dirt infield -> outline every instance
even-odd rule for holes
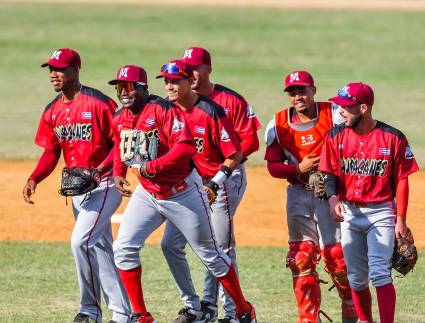
[[[21,192],[28,176],[31,172],[35,165],[34,161],[17,162],[5,161],[0,161],[0,171],[2,175],[2,180],[0,184],[0,193],[2,197],[0,204],[0,240],[28,240],[65,241],[69,240],[73,225],[73,219],[70,201],[65,206],[65,199],[57,193],[60,175],[60,167],[58,167],[52,175],[39,185],[34,196],[35,205],[29,205],[23,201]],[[284,202],[286,198],[284,181],[271,178],[264,167],[249,167],[248,172],[248,188],[235,219],[235,227],[236,237],[239,245],[264,246],[285,246],[287,237],[287,230],[284,212]],[[418,246],[425,247],[425,221],[422,217],[425,213],[425,204],[422,199],[425,195],[425,171],[411,176],[410,189],[411,194],[409,207],[408,222],[414,233]],[[148,243],[158,243],[162,235],[163,226],[149,238]],[[128,200],[126,198],[117,212],[122,212]],[[130,181],[135,184],[137,179],[130,177]],[[113,225],[116,233],[117,225]]]

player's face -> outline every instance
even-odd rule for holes
[[[135,83],[129,82],[119,82],[116,86],[118,98],[121,103],[123,108],[131,108],[135,107],[143,100],[144,96],[145,96],[144,91],[142,86],[136,86]]]
[[[341,116],[343,117],[345,126],[351,128],[356,128],[358,124],[359,124],[363,117],[363,115],[361,111],[360,104],[357,104],[346,107],[341,107],[340,112]]]
[[[56,92],[60,92],[66,90],[74,85],[75,81],[79,82],[78,81],[78,75],[77,71],[74,67],[60,68],[49,66],[50,74],[50,80],[52,84],[55,91]]]
[[[209,75],[211,72],[211,67],[207,65],[203,64],[198,66],[193,70],[193,80],[192,89],[195,91],[199,90],[202,86],[204,83],[209,81]]]
[[[288,96],[291,106],[295,108],[298,113],[304,113],[308,111],[312,107],[314,107],[313,102],[314,104],[314,96],[316,92],[316,88],[311,86],[303,87],[305,86],[291,86],[287,91]]]
[[[168,97],[170,101],[177,101],[184,100],[191,95],[191,91],[192,91],[191,87],[192,83],[192,78],[172,79],[168,78],[164,78],[165,88],[166,88]]]

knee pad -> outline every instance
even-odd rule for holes
[[[338,291],[339,295],[341,299],[347,300],[351,299],[351,291],[348,280],[347,274],[347,270],[344,258],[342,247],[340,243],[324,246],[322,250],[322,255],[324,260],[326,273],[328,273]]]
[[[290,268],[293,274],[293,277],[303,276],[315,273],[316,266],[320,259],[320,254],[317,246],[313,242],[309,241],[298,241],[294,242],[289,242],[289,251],[286,258],[286,267]]]

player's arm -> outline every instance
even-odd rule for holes
[[[35,193],[36,185],[46,178],[52,173],[56,166],[60,157],[61,153],[61,149],[49,150],[45,149],[43,153],[40,157],[35,169],[28,179],[26,184],[23,189],[23,198],[27,203],[34,204],[34,203],[31,199],[31,195]]]
[[[113,167],[114,157],[115,153],[113,148],[114,142],[113,120],[113,116],[116,110],[117,106],[115,102],[111,98],[109,104],[105,104],[104,110],[100,117],[100,128],[104,135],[109,139],[111,146],[108,154],[104,160],[96,167],[97,171],[102,175],[107,173],[111,171]]]
[[[171,109],[167,117],[168,121],[160,125],[160,130],[164,131],[164,136],[167,137],[169,147],[171,147],[169,151],[155,160],[151,160],[147,162],[146,167],[147,173],[153,176],[158,173],[162,173],[186,163],[192,158],[196,151],[196,146],[192,134],[186,124],[184,116],[176,107],[175,109]],[[181,123],[179,129],[173,128],[173,124],[176,119]]]
[[[251,154],[255,152],[259,149],[259,139],[257,133],[256,133],[252,135],[241,139],[240,143],[243,154],[243,155],[245,158],[249,156]]]

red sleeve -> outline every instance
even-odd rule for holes
[[[409,189],[408,178],[404,178],[404,179],[399,180],[396,185],[396,215],[399,216],[405,217],[407,214],[408,201],[409,193]]]
[[[47,150],[56,150],[61,148],[60,143],[55,133],[51,118],[51,109],[44,112],[41,116],[34,142],[35,144],[40,146]]]
[[[246,138],[256,134],[261,127],[261,125],[252,108],[248,104],[245,99],[233,97],[233,101],[229,103],[233,106],[229,113],[231,114],[229,119],[232,127],[241,141],[242,141]]]
[[[259,139],[257,133],[243,139],[242,140],[240,143],[244,156],[244,157],[248,157],[249,155],[253,153],[259,149]]]
[[[322,148],[320,160],[318,168],[320,170],[334,175],[339,177],[339,173],[338,164],[339,160],[337,152],[338,148],[335,141],[336,136],[332,138],[328,135],[325,139],[324,144]]]
[[[125,179],[127,172],[127,167],[121,160],[120,148],[120,144],[121,140],[119,131],[118,130],[118,121],[117,123],[114,119],[113,124],[114,143],[113,150],[113,176],[117,176],[124,177]]]
[[[406,178],[411,174],[419,170],[419,168],[412,151],[407,140],[404,136],[400,141],[396,142],[395,147],[395,152],[394,157],[395,155],[392,172],[394,178],[392,179],[396,182],[402,179]]]
[[[168,111],[166,118],[162,122],[160,129],[166,130],[168,141],[169,151],[160,157],[147,163],[147,169],[149,173],[153,174],[166,172],[168,170],[177,166],[182,163],[188,162],[196,152],[196,146],[192,135],[189,128],[186,123],[183,113],[178,108],[174,108]],[[175,127],[178,123],[179,127]]]
[[[103,111],[100,117],[100,128],[103,133],[110,141],[111,149],[106,157],[99,166],[101,166],[107,170],[111,170],[113,166],[114,159],[114,155],[113,148],[114,142],[113,117],[117,107],[116,103],[111,99]]]
[[[295,164],[289,164],[285,163],[286,159],[284,154],[276,139],[271,145],[266,148],[266,153],[265,158],[267,161],[267,167],[269,172],[271,176],[278,178],[283,178],[288,179],[295,180],[298,173],[297,168]]]
[[[225,159],[232,156],[237,152],[241,150],[241,146],[234,131],[231,127],[227,119],[223,115],[223,117],[217,119],[217,123],[216,121],[213,130],[214,141],[217,147],[220,147],[221,153]]]
[[[61,149],[53,150],[48,150],[46,149],[40,157],[37,165],[29,179],[33,179],[36,183],[40,183],[43,180],[50,175],[55,168],[57,164],[61,154]]]

